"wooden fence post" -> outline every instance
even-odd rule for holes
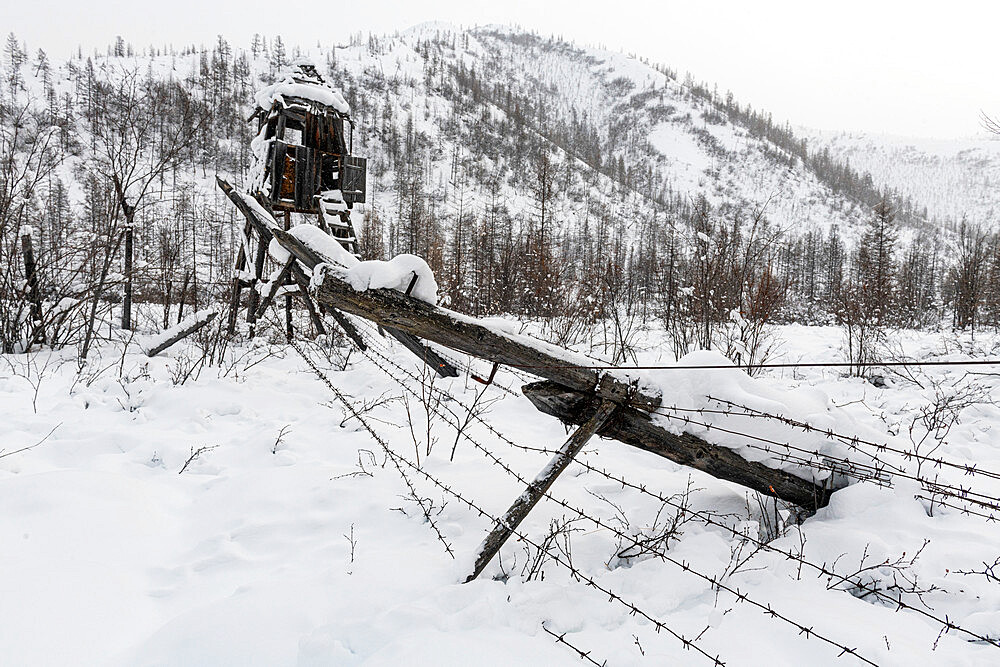
[[[606,399],[602,401],[598,409],[590,419],[578,428],[574,432],[530,485],[514,502],[480,546],[473,573],[466,579],[466,583],[476,579],[527,515],[598,429],[605,424],[619,406],[615,402]]]

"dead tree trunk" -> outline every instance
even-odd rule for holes
[[[30,304],[31,334],[27,347],[28,350],[34,342],[45,342],[42,305],[36,263],[33,252],[32,238],[29,232],[21,235],[26,282],[28,287]]]
[[[128,330],[132,328],[131,319],[133,288],[133,229],[131,217],[127,212],[127,217],[124,244],[124,275],[125,279],[122,320],[122,328]]]

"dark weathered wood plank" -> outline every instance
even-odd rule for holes
[[[582,367],[567,356],[562,356],[557,348],[487,326],[476,319],[408,297],[397,291],[382,289],[359,292],[354,290],[334,267],[329,267],[315,283],[314,292],[319,304],[372,320],[386,329],[395,329],[483,359],[504,365],[526,368],[530,373],[585,392],[594,392],[606,398],[613,398],[642,409],[655,409],[661,403],[658,395],[637,389],[625,380]]]
[[[268,292],[258,307],[257,312],[257,318],[261,318],[274,299],[279,289],[283,286],[290,277],[292,265],[295,261],[294,257],[289,257],[276,278],[272,280]],[[290,304],[286,299],[286,310],[290,309]],[[290,296],[286,298],[290,300]]]
[[[646,413],[629,408],[623,408],[597,431],[598,435],[613,439],[663,457],[680,464],[700,470],[718,478],[737,483],[769,496],[774,496],[810,511],[823,507],[828,503],[832,490],[761,463],[748,461],[731,449],[709,443],[689,433],[674,434],[656,425]],[[539,382],[524,386],[521,391],[540,411],[553,416],[570,425],[582,424],[598,411],[601,401],[593,396],[552,382]]]
[[[480,546],[472,574],[466,579],[467,583],[477,578],[532,509],[595,433],[612,415],[619,406],[615,401],[603,400],[591,417],[578,428],[574,432],[530,485],[514,502]]]

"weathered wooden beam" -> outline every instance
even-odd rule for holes
[[[587,363],[558,347],[489,326],[479,320],[409,297],[397,291],[384,289],[357,292],[343,278],[343,271],[330,265],[316,267],[320,274],[313,279],[313,292],[321,305],[368,319],[387,329],[395,329],[483,359],[504,365],[524,368],[535,375],[584,392],[594,392],[603,397],[617,400],[641,409],[651,410],[660,406],[660,395],[633,386],[626,378],[585,368]]]
[[[623,408],[597,431],[598,435],[613,439],[663,457],[680,464],[700,470],[720,479],[727,480],[797,505],[811,512],[827,504],[832,490],[780,470],[768,467],[762,463],[748,461],[731,449],[713,444],[689,433],[674,434],[655,424],[647,413],[629,408]],[[558,418],[566,424],[575,425],[584,423],[599,410],[602,401],[593,395],[546,381],[527,385],[522,388],[523,393],[540,411]]]
[[[213,310],[207,312],[203,311],[197,314],[188,321],[182,322],[169,329],[166,330],[159,335],[161,339],[147,350],[147,356],[151,357],[155,356],[180,341],[203,328],[215,319],[218,313]]]
[[[608,420],[619,406],[615,401],[605,399],[600,402],[597,410],[572,434],[530,485],[514,502],[480,546],[472,574],[466,579],[467,583],[477,578],[523,520],[588,441]]]
[[[258,306],[256,318],[261,318],[274,299],[279,289],[284,286],[290,275],[292,266],[295,261],[295,257],[289,257],[279,273],[271,282],[268,292]],[[285,307],[288,308],[287,302]]]

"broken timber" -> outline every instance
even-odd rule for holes
[[[345,280],[347,270],[331,262],[253,210],[254,206],[220,178],[219,185],[234,202],[263,239],[272,237],[314,274],[309,289],[320,308],[346,322],[343,312],[372,321],[398,338],[415,341],[415,353],[433,366],[444,361],[418,341],[422,339],[498,364],[529,369],[532,374],[551,382],[525,386],[525,393],[537,408],[570,424],[583,424],[592,417],[604,398],[621,407],[596,433],[700,470],[718,478],[731,481],[812,511],[827,504],[832,491],[824,486],[742,457],[727,447],[715,445],[687,432],[677,436],[653,422],[649,414],[661,405],[661,397],[632,383],[628,378],[587,368],[585,364],[575,363],[561,348],[485,325],[482,321],[430,304],[389,289],[357,291]],[[291,265],[301,288],[307,287],[305,273],[297,264]],[[449,364],[447,369],[435,368],[458,374]]]
[[[551,487],[558,475],[562,473],[592,436],[605,424],[620,405],[611,400],[605,399],[600,401],[597,410],[574,432],[530,485],[513,503],[481,545],[472,574],[466,579],[467,583],[477,578],[530,511]]]
[[[567,360],[558,348],[486,326],[479,320],[408,297],[397,291],[381,289],[358,292],[345,281],[342,270],[332,265],[319,265],[313,283],[313,294],[321,305],[368,319],[386,328],[393,328],[494,363],[529,369],[532,374],[552,381],[544,388],[531,384],[525,391],[536,407],[569,423],[581,424],[591,417],[601,399],[609,399],[624,407],[598,433],[682,464],[697,468],[718,478],[732,481],[812,511],[827,504],[831,491],[823,486],[757,462],[748,461],[729,448],[712,444],[689,433],[678,436],[655,424],[648,414],[660,406],[661,397],[630,384],[626,379],[600,373]]]
[[[786,472],[744,459],[732,449],[711,444],[689,433],[673,434],[655,424],[647,413],[631,408],[622,408],[612,420],[608,420],[596,433],[601,436],[611,438],[707,473],[715,477],[743,485],[768,496],[775,496],[804,508],[812,510],[826,505],[832,491]],[[521,390],[538,410],[555,417],[567,424],[583,424],[599,411],[601,401],[585,392],[576,391],[549,381],[525,385]]]

